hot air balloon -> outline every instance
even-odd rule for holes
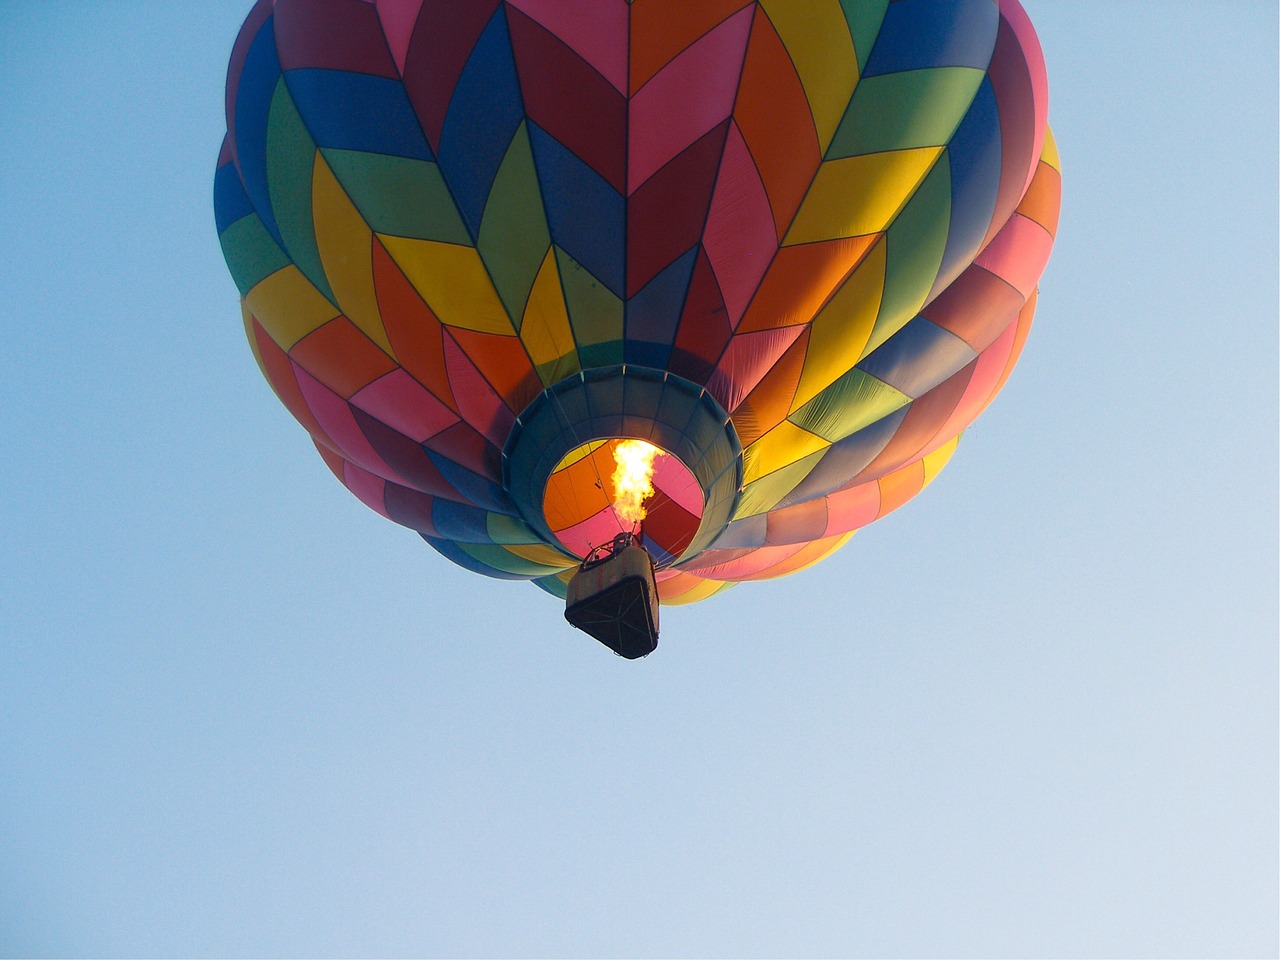
[[[258,0],[233,46],[226,90],[227,131],[215,174],[215,217],[226,261],[241,294],[245,331],[264,376],[337,477],[369,508],[411,529],[452,562],[494,578],[526,579],[578,607],[628,583],[617,634],[604,642],[630,657],[656,644],[656,604],[691,603],[739,582],[792,574],[835,552],[855,531],[915,497],[947,463],[962,432],[1002,388],[1025,342],[1057,224],[1060,184],[1041,47],[1017,0],[284,0]],[[625,441],[641,441],[641,522],[623,504],[628,477],[618,466]],[[569,593],[615,554],[629,556],[627,575]]]

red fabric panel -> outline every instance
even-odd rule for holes
[[[961,338],[975,350],[981,352],[1002,332],[1021,307],[1024,299],[1020,293],[1007,283],[983,268],[972,265],[966,269],[921,312],[926,319]]]
[[[668,265],[698,243],[704,227],[727,132],[727,123],[716,128],[691,145],[648,180],[627,200],[627,297],[633,296]]]
[[[558,36],[587,62],[605,77],[615,89],[625,94],[627,88],[628,38],[630,7],[627,0],[510,0],[509,6],[520,10]]]
[[[460,422],[429,439],[424,446],[473,472],[498,482],[501,476],[501,453],[486,438],[465,422]]]
[[[535,21],[516,10],[507,8],[512,45],[526,111],[529,118],[585,162],[620,193],[625,193],[626,173],[627,105],[624,96],[568,46]]]
[[[286,354],[270,337],[255,318],[252,322],[253,336],[262,360],[268,382],[284,406],[318,443],[331,447],[336,446],[332,438],[328,437],[308,406],[295,377],[292,364]]]
[[[731,124],[725,147],[720,175],[714,193],[704,237],[704,246],[717,278],[732,326],[736,328],[777,249],[778,242],[774,226],[772,209],[753,160],[736,125]]]
[[[725,305],[716,279],[704,250],[699,250],[669,365],[671,372],[697,383],[705,383],[711,375],[716,362],[722,354],[732,334]]]
[[[444,338],[445,365],[458,402],[461,418],[501,449],[516,417],[456,341],[449,331]]]
[[[459,409],[448,380],[443,351],[443,327],[384,248],[375,238],[373,244],[372,267],[379,311],[390,342],[399,363],[404,369],[455,412]]]
[[[397,368],[397,364],[345,317],[339,316],[321,326],[294,345],[289,352],[292,359],[341,397],[348,398],[370,383]]]
[[[628,192],[632,191],[692,143],[728,119],[732,111],[751,23],[751,12],[742,10],[699,39],[662,68],[645,86],[634,94],[629,106],[628,154]]]
[[[707,386],[709,390],[728,412],[732,413],[806,329],[798,325],[734,336]]]
[[[821,498],[772,511],[767,516],[766,545],[797,544],[820,539],[825,535],[828,523],[826,498]]]
[[[389,482],[347,461],[339,461],[343,467],[339,478],[346,488],[364,504],[388,519],[392,519],[386,508],[384,497]],[[336,458],[336,454],[329,453],[328,456]]]
[[[635,92],[673,58],[707,32],[739,10],[752,4],[752,0],[701,0],[695,3],[688,0],[643,0],[631,6],[630,73],[630,92]]]
[[[404,75],[404,85],[433,151],[438,151],[446,113],[456,85],[474,46],[499,5],[499,0],[425,0],[410,41],[406,64],[411,67]]]
[[[874,481],[854,485],[836,492],[827,497],[828,517],[828,535],[838,535],[858,529],[874,521],[880,513],[880,488]]]
[[[395,78],[398,72],[389,50],[376,9],[372,4],[350,0],[277,0],[274,17],[277,52],[283,70],[309,67],[339,70]]]
[[[373,448],[401,479],[404,484],[425,493],[457,500],[464,500],[445,479],[420,445],[359,409],[353,408],[353,414],[357,423]]]
[[[822,160],[816,131],[806,95],[790,58],[775,30],[761,9],[757,8],[734,111],[734,118],[759,171],[771,204],[777,237],[781,241]]]
[[[514,411],[521,411],[542,391],[542,384],[520,339],[515,336],[504,336],[451,327],[448,334],[470,358],[483,358],[484,368],[480,371],[490,385],[495,388],[507,406]]]

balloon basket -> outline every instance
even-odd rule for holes
[[[610,543],[593,549],[568,584],[565,619],[576,628],[585,632],[624,658],[635,659],[647,656],[656,649],[658,636],[658,599],[652,559],[632,534],[621,533]]]

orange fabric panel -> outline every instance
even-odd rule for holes
[[[542,384],[520,337],[491,334],[451,327],[449,334],[470,358],[483,358],[483,366],[478,368],[487,381],[495,388],[511,410],[520,411],[542,390]]]
[[[777,236],[780,241],[802,200],[821,160],[820,146],[805,92],[788,53],[764,12],[757,7],[734,111],[734,118],[755,161],[771,205]]]
[[[402,367],[456,413],[459,409],[448,380],[444,354],[442,326],[380,242],[374,237],[372,261],[379,308],[390,342]]]
[[[809,332],[807,328],[768,372],[760,383],[733,413],[733,421],[742,444],[745,448],[787,418],[803,369],[809,342]]]
[[[630,78],[629,91],[632,95],[672,59],[718,24],[749,4],[752,0],[704,0],[694,3],[684,0],[634,0],[631,7],[630,46]]]
[[[296,343],[289,352],[290,357],[318,380],[341,397],[348,399],[366,385],[397,368],[397,364],[380,349],[346,317],[340,316],[320,327]]]
[[[769,270],[764,277],[738,329],[739,333],[749,332],[809,322],[859,263],[880,236],[875,234],[795,245],[780,248]]]
[[[880,491],[881,502],[879,516],[882,517],[906,503],[923,489],[925,478],[923,464],[918,460],[877,480]]]

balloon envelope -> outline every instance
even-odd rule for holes
[[[226,91],[227,132],[215,176],[215,216],[226,260],[242,296],[245,328],[264,375],[337,476],[368,507],[412,529],[453,562],[495,577],[532,580],[560,597],[581,556],[622,529],[612,510],[612,452],[621,438],[645,439],[661,449],[643,542],[656,561],[663,603],[697,601],[737,581],[779,576],[808,566],[917,493],[945,466],[961,433],[1002,387],[1021,351],[1057,223],[1060,181],[1040,45],[1016,0],[867,0],[643,2],[620,0],[260,0],[247,18],[232,53]]]

